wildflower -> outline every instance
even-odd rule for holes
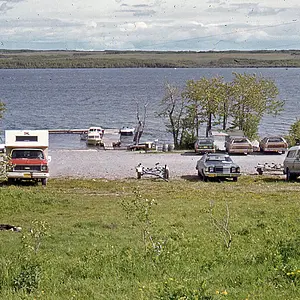
[[[223,295],[227,295],[229,293],[225,290],[220,293]]]
[[[216,289],[216,294],[220,294],[221,293],[217,290]]]

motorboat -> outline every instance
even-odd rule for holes
[[[87,134],[86,143],[88,145],[101,145],[102,141],[102,134],[98,132],[94,131],[96,132],[90,132]]]
[[[122,127],[119,132],[120,132],[120,135],[123,136],[132,136],[134,133],[135,129],[133,128],[126,127]]]
[[[80,139],[83,140],[87,140],[89,132],[90,133],[97,133],[101,135],[101,139],[102,138],[104,133],[104,129],[102,127],[92,126],[94,127],[90,127],[87,131],[82,133],[81,135],[80,133]]]

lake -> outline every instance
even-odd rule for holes
[[[100,126],[107,128],[135,127],[137,120],[137,107],[139,107],[140,117],[144,116],[144,105],[147,104],[147,112],[145,128],[142,140],[152,141],[157,139],[161,142],[171,142],[171,136],[166,132],[163,121],[154,115],[159,111],[159,104],[164,94],[164,83],[168,81],[182,87],[188,79],[198,80],[202,77],[223,76],[226,81],[231,81],[233,72],[258,74],[275,81],[280,93],[280,98],[285,101],[284,112],[275,118],[270,116],[263,118],[259,131],[260,136],[272,134],[287,134],[290,126],[299,117],[300,105],[300,95],[299,90],[300,68],[278,68],[228,69],[224,68],[166,69],[151,68],[128,69],[119,69],[0,69],[1,87],[0,99],[6,104],[7,110],[1,123],[2,131],[6,129],[60,129],[87,128],[93,125]],[[79,135],[63,134],[50,134],[50,149],[86,149],[85,141],[80,141]]]

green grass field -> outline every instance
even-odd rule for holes
[[[202,182],[195,179],[163,181],[153,179],[109,181],[105,180],[50,180],[47,187],[26,185],[22,186],[2,186],[0,191],[1,223],[22,226],[22,232],[0,231],[1,242],[0,263],[0,299],[265,299],[299,299],[300,269],[300,232],[299,201],[300,182],[288,183],[278,177],[258,176],[244,176],[237,182]]]

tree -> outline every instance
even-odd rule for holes
[[[217,115],[219,113],[220,103],[224,104],[227,95],[224,83],[222,77],[217,77],[209,79],[204,77],[197,81],[191,80],[187,81],[185,90],[183,94],[186,99],[188,104],[188,108],[190,115],[193,120],[193,127],[191,129],[197,138],[199,135],[199,128],[202,123],[206,123],[206,137],[209,131],[212,127],[213,120]]]
[[[184,132],[186,128],[185,113],[185,105],[184,100],[182,97],[180,89],[174,85],[167,82],[165,84],[165,93],[163,98],[160,104],[160,111],[157,115],[165,119],[165,125],[167,129],[172,135],[175,149],[178,149],[182,144],[183,140]]]
[[[233,103],[231,108],[232,128],[237,128],[244,131],[245,135],[251,139],[256,137],[258,133],[258,127],[261,120],[264,115],[267,114],[277,115],[282,109],[284,103],[277,98],[278,94],[278,90],[275,84],[272,80],[268,80],[255,74],[252,75],[246,74],[233,73],[235,77],[232,83],[232,98]]]
[[[286,137],[287,141],[289,145],[289,146],[293,146],[300,142],[300,119],[297,120],[297,121],[290,126],[289,133]]]
[[[182,94],[176,86],[166,84],[164,97],[161,103],[161,112],[157,115],[165,117],[166,123],[167,131],[172,133],[175,147],[178,148],[193,144],[200,133],[200,126],[205,123],[206,125],[206,137],[213,124],[222,124],[222,129],[225,130],[229,128],[242,130],[247,137],[251,139],[255,138],[258,133],[258,128],[263,116],[267,114],[277,115],[283,108],[283,103],[278,97],[278,90],[274,82],[254,74],[253,75],[234,73],[234,79],[230,82],[224,82],[223,77],[216,77],[208,79],[204,77],[199,80],[188,80]]]

